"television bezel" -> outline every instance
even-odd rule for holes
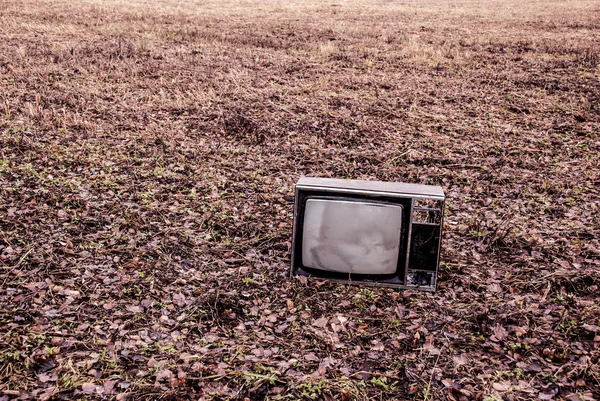
[[[419,289],[427,291],[435,291],[437,284],[437,269],[439,265],[445,196],[441,187],[437,186],[391,182],[335,179],[329,178],[301,177],[295,187],[295,199],[294,206],[290,277],[297,275],[313,277],[330,281],[371,286],[391,287],[407,289]],[[394,275],[371,275],[333,272],[309,268],[302,265],[302,239],[306,201],[311,198],[323,198],[335,200],[352,200],[388,204],[397,204],[402,205],[402,223],[398,266]],[[410,242],[413,222],[412,221],[415,199],[440,201],[440,235],[437,252],[436,269],[436,279],[433,286],[408,285],[407,276],[409,272]]]

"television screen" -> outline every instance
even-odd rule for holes
[[[434,291],[436,287],[442,231],[445,196],[441,187],[437,186],[387,182],[301,177],[296,186],[290,275],[301,275],[345,282],[419,289]]]
[[[302,262],[305,267],[341,273],[372,274],[395,274],[397,267],[399,254],[402,223],[402,205],[380,203],[357,200],[342,200],[322,198],[309,198],[306,202],[304,219],[302,253]]]

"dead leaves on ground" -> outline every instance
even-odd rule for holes
[[[482,19],[489,9],[468,2],[451,9],[430,4],[426,14],[388,3],[376,17],[356,1],[337,7],[313,3],[320,13],[292,7],[230,10],[214,3],[225,17],[216,19],[182,6],[170,13],[168,2],[151,4],[143,11],[115,2],[115,10],[66,3],[53,6],[27,2],[5,5],[0,21],[11,39],[0,43],[0,111],[0,400],[21,399],[315,399],[590,400],[599,398],[600,314],[598,296],[600,258],[598,188],[599,123],[598,45],[592,34],[594,13],[583,13],[578,2],[535,9],[509,2],[492,9],[495,18]],[[436,295],[344,286],[287,277],[294,183],[300,174],[441,184],[449,195],[439,289]],[[523,15],[502,14],[504,6],[523,8]]]

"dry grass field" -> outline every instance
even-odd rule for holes
[[[209,400],[600,400],[600,4],[596,1],[293,0],[287,1],[175,0],[0,0],[0,400],[24,399]],[[302,175],[442,184],[448,197],[439,288],[435,294],[287,279],[294,183]]]

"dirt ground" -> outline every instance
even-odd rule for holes
[[[209,400],[600,400],[600,174],[600,3],[586,0],[560,1],[324,0],[284,1],[0,0],[0,400],[24,399]],[[440,283],[436,293],[360,287],[288,278],[294,184],[301,175],[441,184],[447,195]]]

